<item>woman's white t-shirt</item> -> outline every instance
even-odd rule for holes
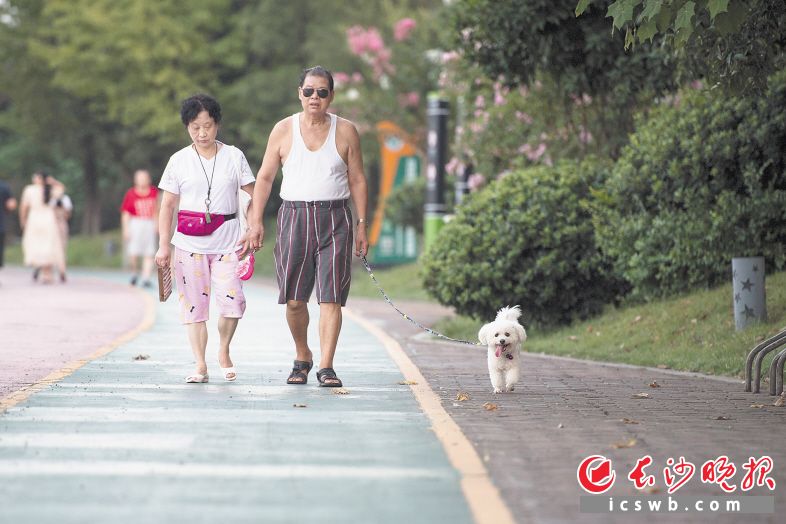
[[[179,209],[204,213],[209,181],[215,164],[210,197],[210,213],[215,214],[230,214],[238,212],[238,187],[253,183],[255,179],[245,155],[236,147],[219,143],[220,147],[217,154],[211,159],[206,159],[198,154],[194,146],[190,145],[180,150],[171,156],[158,186],[162,190],[179,195]],[[189,236],[175,231],[171,241],[173,245],[185,251],[202,254],[222,254],[229,253],[237,249],[236,245],[242,235],[239,218],[226,221],[209,236]]]

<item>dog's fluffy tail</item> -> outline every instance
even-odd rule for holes
[[[496,320],[507,320],[516,321],[520,317],[521,313],[520,307],[517,305],[512,307],[508,306],[502,308],[497,312]]]

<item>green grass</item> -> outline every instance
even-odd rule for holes
[[[421,284],[418,262],[381,269],[374,269],[373,274],[392,301],[410,300],[433,301],[426,293]],[[361,297],[376,298],[381,296],[362,264],[356,264],[352,276],[351,295]]]
[[[737,377],[742,377],[746,353],[760,341],[782,329],[786,323],[786,272],[767,276],[767,301],[769,322],[753,326],[742,332],[735,332],[733,316],[731,286],[727,285],[710,290],[696,292],[668,300],[608,310],[605,314],[590,320],[576,323],[568,327],[548,332],[540,332],[535,328],[528,329],[527,351],[646,366],[666,366],[674,369]],[[481,322],[465,317],[442,320],[435,328],[453,337],[475,340]]]
[[[122,261],[121,236],[119,230],[115,230],[95,235],[79,235],[71,237],[69,241],[67,258],[68,266],[112,268],[122,268]],[[8,246],[6,253],[6,260],[8,264],[22,265],[23,257],[20,244]]]

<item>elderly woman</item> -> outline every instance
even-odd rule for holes
[[[236,274],[239,258],[246,250],[247,245],[239,223],[239,188],[251,195],[254,187],[254,178],[245,155],[236,147],[216,141],[221,119],[221,108],[216,100],[203,94],[185,99],[181,109],[181,119],[192,142],[171,156],[158,187],[163,193],[159,215],[159,248],[155,257],[156,264],[161,268],[173,263],[183,322],[187,327],[188,336],[196,362],[196,371],[185,379],[187,383],[207,383],[209,378],[205,358],[208,335],[206,324],[208,319],[211,288],[215,295],[219,314],[218,326],[219,338],[218,362],[225,380],[234,381],[237,375],[229,354],[231,341],[246,304],[240,279]],[[171,229],[176,208],[177,212],[177,228],[173,236]],[[169,239],[175,248],[173,262]],[[242,244],[242,249],[238,254],[238,246]]]

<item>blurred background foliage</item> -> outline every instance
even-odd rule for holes
[[[181,99],[203,90],[219,98],[225,113],[220,138],[243,149],[256,170],[274,122],[299,110],[296,87],[301,69],[320,63],[334,72],[337,87],[333,110],[356,123],[360,131],[373,207],[378,190],[379,147],[374,125],[392,119],[425,150],[427,97],[433,92],[450,101],[448,186],[467,173],[471,193],[456,211],[455,221],[421,262],[428,267],[426,288],[440,301],[470,315],[486,316],[499,306],[496,286],[502,274],[518,279],[509,302],[535,303],[533,297],[556,297],[538,306],[545,326],[594,315],[602,304],[637,298],[648,300],[689,288],[705,288],[723,280],[729,256],[766,254],[772,269],[786,267],[783,253],[786,149],[783,120],[784,68],[786,64],[786,2],[779,0],[405,0],[339,1],[201,0],[0,0],[0,177],[10,181],[17,195],[35,169],[44,168],[66,183],[76,205],[75,231],[90,234],[117,227],[118,205],[136,167],[148,167],[157,179],[170,154],[189,142],[177,115]],[[397,222],[422,228],[423,180],[397,189],[385,206]],[[595,292],[570,304],[564,286],[589,289],[587,281],[598,282],[607,294]],[[495,245],[516,246],[503,256],[492,249],[468,251],[462,245]],[[764,231],[733,243],[724,240],[733,231]],[[464,275],[469,267],[485,280],[468,289]],[[515,230],[483,226],[499,222],[501,208]],[[678,287],[668,285],[672,270],[688,275]],[[698,249],[696,238],[712,239],[717,249]]]

